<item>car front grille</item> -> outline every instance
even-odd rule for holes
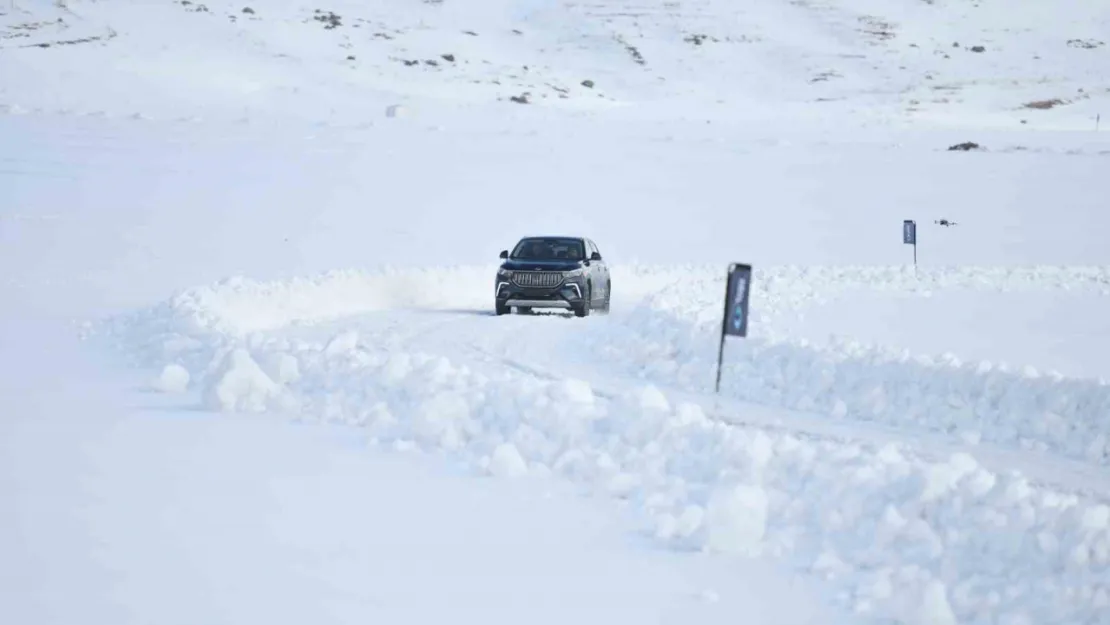
[[[561,272],[542,271],[528,272],[518,272],[513,273],[513,281],[517,286],[526,287],[533,287],[548,288],[555,287],[562,283],[563,279]]]

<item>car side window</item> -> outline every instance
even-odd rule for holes
[[[600,251],[596,244],[591,241],[591,246],[593,247],[593,251],[595,251],[604,258],[604,256]]]

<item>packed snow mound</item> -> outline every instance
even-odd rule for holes
[[[209,383],[204,390],[207,406],[218,411],[237,412],[263,412],[282,397],[282,387],[268,376],[245,348],[232,348],[219,359],[213,361],[217,368],[206,376]]]
[[[1103,267],[1058,267],[921,269],[917,275],[905,267],[814,268],[758,267],[752,285],[752,337],[727,345],[721,388],[725,397],[845,421],[868,422],[945,435],[963,443],[987,443],[1065,457],[1100,466],[1110,465],[1110,438],[1106,419],[1110,413],[1110,385],[1101,380],[1039,373],[1034,368],[981,361],[965,362],[949,354],[917,354],[847,339],[819,346],[780,331],[781,320],[834,298],[866,289],[928,294],[942,290],[1039,291],[1110,293],[1110,269]],[[455,267],[372,271],[336,271],[309,278],[262,282],[238,278],[184,291],[157,308],[110,321],[108,332],[129,345],[145,345],[143,364],[162,368],[167,360],[211,367],[196,359],[202,335],[235,336],[252,342],[260,333],[290,326],[307,327],[368,313],[400,309],[489,311],[489,267]],[[724,278],[719,267],[614,266],[613,275],[625,304],[602,325],[589,323],[581,329],[583,345],[608,372],[619,371],[651,385],[627,400],[633,409],[672,409],[661,389],[700,393],[712,390]],[[364,347],[358,333],[350,329],[331,336],[323,348],[328,355],[355,357]],[[567,378],[551,389],[553,398],[590,405],[595,391],[582,382]],[[299,362],[289,353],[266,365],[272,380],[295,381],[301,374]],[[396,361],[387,369],[393,379],[405,376],[407,361]],[[244,406],[257,406],[265,402],[252,390]],[[390,345],[404,338],[403,333],[375,339]],[[573,359],[574,344],[557,348]]]
[[[759,485],[740,484],[726,487],[718,487],[709,498],[705,514],[706,535],[705,546],[710,551],[752,556],[759,555],[762,542],[766,534],[767,512],[768,505],[767,494]]]
[[[988,443],[1069,458],[1101,466],[1110,465],[1110,382],[1096,377],[1070,377],[1029,366],[962,359],[946,351],[926,355],[845,338],[818,344],[783,331],[783,320],[809,310],[820,315],[821,304],[862,291],[889,291],[927,296],[942,291],[1029,292],[1110,295],[1110,269],[1103,267],[923,268],[915,274],[912,269],[876,267],[838,268],[757,268],[752,283],[752,337],[726,344],[721,393],[730,398],[841,420],[870,422],[947,435],[965,443]],[[704,393],[712,390],[720,328],[720,302],[724,287],[723,271],[659,271],[677,278],[646,297],[628,313],[614,317],[612,325],[601,330],[604,335],[585,340],[603,367],[674,390]]]
[[[137,3],[25,0],[0,8],[0,76],[0,105],[36,111],[145,117],[144,111],[173,111],[178,118],[313,114],[315,102],[326,101],[336,123],[366,123],[368,110],[396,113],[412,101],[494,105],[521,116],[525,107],[557,108],[576,114],[634,107],[638,114],[674,117],[812,117],[858,113],[864,118],[958,122],[978,117],[1004,125],[1059,125],[1088,130],[1109,96],[1102,75],[1110,12],[1098,3],[1079,4],[1062,13],[1028,0],[1007,7],[940,2],[882,4],[856,0],[816,3],[761,0],[740,5],[724,0],[579,3],[502,0],[480,6],[391,0],[370,4],[341,0],[324,7],[283,0],[252,7],[228,0]],[[112,93],[135,94],[122,112]]]
[[[1110,384],[1100,380],[1041,376],[1027,369],[1014,370],[984,362],[961,363],[958,359],[901,353],[849,341],[830,347],[818,348],[786,341],[755,339],[727,346],[722,373],[722,394],[736,399],[840,419],[874,422],[952,435],[964,441],[996,443],[1042,453],[1052,453],[1100,465],[1110,464],[1110,448],[1107,436],[1110,408]],[[714,350],[719,330],[697,327],[695,323],[646,307],[620,320],[622,331],[611,333],[612,340],[596,344],[595,355],[613,368],[677,390],[705,392],[711,391],[716,363]]]
[[[519,477],[528,474],[527,463],[514,444],[509,441],[498,445],[494,450],[488,464],[490,473],[499,477]]]
[[[1107,608],[1104,577],[1110,566],[1110,513],[1105,500],[1036,484],[1021,475],[989,471],[966,453],[939,460],[925,459],[906,446],[864,444],[726,424],[708,417],[699,407],[669,396],[664,386],[641,382],[617,396],[600,396],[580,380],[541,377],[523,369],[478,370],[473,363],[390,345],[364,333],[293,325],[245,335],[193,326],[196,331],[177,337],[175,354],[211,404],[222,410],[295,410],[299,418],[362,428],[368,441],[385,449],[414,449],[452,456],[484,474],[500,477],[552,475],[572,481],[596,493],[628,502],[642,515],[656,539],[675,548],[703,550],[735,557],[777,557],[792,562],[841,589],[838,600],[859,615],[901,623],[964,623],[990,615],[995,622],[1096,622]],[[127,347],[142,352],[167,337],[147,337],[152,340]],[[286,371],[276,378],[265,371]],[[169,320],[162,327],[182,327]]]
[[[185,392],[189,386],[190,375],[187,369],[177,364],[172,363],[166,365],[159,376],[154,382],[154,388],[164,393],[176,394]]]

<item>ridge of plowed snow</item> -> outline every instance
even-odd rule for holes
[[[315,292],[380,286],[381,275],[353,273],[267,286],[237,280],[195,290],[164,305],[113,320],[104,330],[147,365],[173,364],[187,369],[190,388],[211,409],[266,411],[363,427],[372,445],[444,454],[496,476],[555,475],[630,505],[644,519],[643,531],[672,548],[782,558],[840,588],[839,601],[859,614],[910,623],[1017,622],[1097,622],[1110,606],[1110,511],[1104,498],[1035,485],[1020,474],[990,471],[965,453],[938,462],[918,456],[910,445],[872,445],[726,424],[709,418],[697,404],[673,400],[648,381],[629,380],[617,395],[602,396],[587,382],[570,377],[547,379],[513,367],[489,367],[487,362],[415,349],[403,335],[395,343],[339,326],[299,323],[350,314],[361,304],[377,311],[391,302],[352,294],[344,308]],[[654,341],[666,341],[659,331],[678,326],[650,301],[627,316],[582,320],[601,332],[623,324],[648,330]],[[631,269],[624,276],[642,275],[644,292],[661,291],[654,303],[670,298],[658,285],[681,275]],[[1043,272],[1054,285],[1080,276],[1098,286],[1098,272]],[[272,307],[279,312],[261,322],[248,310]],[[1014,284],[1029,284],[1029,275],[1016,270]],[[318,302],[315,311],[282,302]],[[404,292],[395,305],[411,304]],[[984,274],[962,273],[974,282]],[[829,277],[819,270],[806,278]]]
[[[870,422],[948,436],[964,444],[987,443],[1062,457],[1102,466],[1110,465],[1110,440],[1106,434],[1110,412],[1110,385],[1101,380],[1069,377],[984,362],[962,362],[951,354],[923,355],[848,340],[820,346],[777,332],[775,320],[840,293],[869,289],[929,292],[944,289],[1110,291],[1110,269],[1099,267],[970,268],[921,270],[917,275],[901,267],[816,268],[758,267],[753,281],[753,337],[730,347],[723,371],[723,394],[734,399],[847,421]],[[210,333],[251,339],[259,333],[293,325],[311,325],[365,313],[401,308],[455,310],[488,310],[489,267],[455,267],[369,271],[336,271],[309,278],[262,282],[238,278],[183,291],[156,313],[121,318],[117,331],[129,346],[148,344],[148,366],[162,367],[166,358],[187,357],[198,336]],[[612,371],[674,390],[709,393],[714,373],[723,277],[719,269],[634,266],[613,268],[622,302],[640,302],[629,313],[614,315],[605,326],[588,326],[588,349]]]
[[[880,422],[910,431],[919,430],[946,434],[968,443],[989,442],[1037,452],[1046,452],[1099,465],[1110,465],[1110,441],[1107,437],[1110,414],[1110,385],[1102,381],[1038,375],[1035,370],[1015,371],[985,363],[962,363],[957,360],[899,353],[848,341],[838,347],[816,349],[802,343],[754,339],[728,348],[728,357],[722,369],[722,394],[745,401],[847,420]],[[643,380],[699,392],[711,392],[718,335],[646,307],[620,321],[631,332],[614,334],[594,352],[601,360]]]

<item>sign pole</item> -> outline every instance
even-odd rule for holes
[[[719,393],[720,387],[722,369],[723,355],[725,340],[725,336],[722,332],[720,339],[717,364],[715,388],[715,393]]]
[[[723,356],[725,341],[727,336],[747,337],[751,275],[752,269],[750,265],[738,263],[731,263],[728,268],[726,291],[717,366],[715,392],[719,394],[723,361]]]

